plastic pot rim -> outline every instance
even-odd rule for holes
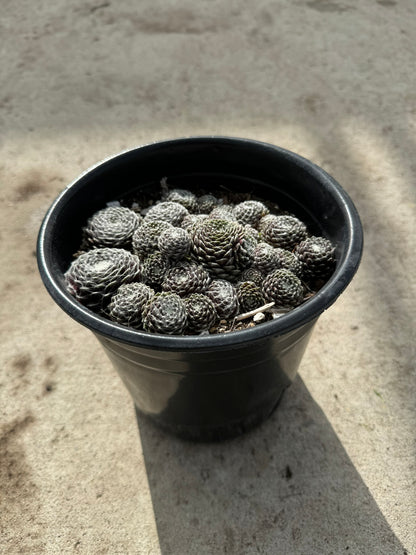
[[[37,259],[39,271],[46,289],[57,304],[70,316],[93,332],[110,339],[139,347],[162,350],[181,351],[209,350],[236,347],[244,343],[265,340],[270,337],[283,335],[315,319],[332,305],[349,284],[357,270],[361,259],[363,246],[363,231],[359,215],[350,197],[334,178],[314,163],[298,154],[281,147],[261,141],[236,137],[209,135],[176,138],[153,142],[127,149],[101,160],[84,171],[65,188],[51,205],[46,214],[41,225],[37,242]],[[289,312],[276,319],[249,329],[222,334],[182,336],[157,334],[132,329],[118,324],[98,315],[77,301],[62,285],[50,267],[45,247],[48,233],[56,220],[61,206],[71,192],[82,187],[82,178],[116,159],[127,155],[137,150],[161,148],[180,143],[210,143],[215,142],[225,144],[252,144],[278,153],[305,170],[325,187],[345,215],[348,223],[348,241],[343,259],[330,278],[314,296]]]

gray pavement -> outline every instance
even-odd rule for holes
[[[259,0],[255,3],[179,0],[14,2],[3,0],[0,22],[0,235],[1,239],[0,464],[0,553],[218,554],[416,554],[415,344],[416,88],[416,4],[411,0]],[[338,180],[355,201],[365,226],[365,254],[358,274],[341,298],[320,318],[296,378],[275,414],[263,426],[231,442],[205,445],[187,443],[168,436],[136,416],[130,397],[93,336],[61,311],[48,296],[38,275],[34,253],[37,232],[45,211],[65,185],[94,163],[123,149],[160,139],[203,134],[233,135],[267,141],[295,151],[322,166]]]

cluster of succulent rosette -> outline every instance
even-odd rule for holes
[[[274,205],[253,197],[233,203],[229,195],[207,194],[196,195],[190,190],[179,188],[168,189],[162,179],[162,193],[156,201],[149,201],[146,205],[124,200],[112,202],[92,215],[84,228],[81,248],[65,274],[67,289],[78,301],[95,312],[119,324],[135,329],[154,333],[175,335],[217,333],[219,322],[231,322],[243,314],[254,312],[266,305],[284,313],[300,305],[327,281],[335,267],[334,247],[328,239],[310,234],[305,224],[294,215],[280,210]]]

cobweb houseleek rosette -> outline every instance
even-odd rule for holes
[[[198,209],[199,213],[208,215],[214,208],[216,206],[220,203],[219,199],[213,195],[209,193],[197,197]]]
[[[158,246],[161,253],[167,258],[171,260],[179,260],[185,258],[189,253],[191,246],[191,239],[188,232],[180,227],[173,227],[168,229],[167,229],[160,234],[158,241]]]
[[[228,221],[237,222],[236,216],[234,215],[233,206],[227,205],[219,205],[215,207],[209,214],[207,218],[217,220],[219,219]]]
[[[156,333],[172,335],[180,335],[184,332],[187,322],[187,316],[185,303],[181,297],[175,293],[167,292],[157,293],[148,301],[143,310],[143,327],[145,331]]]
[[[110,206],[95,213],[88,221],[86,226],[83,231],[87,243],[94,247],[105,247],[128,248],[131,244],[133,234],[142,221],[142,217],[129,208],[119,206]]]
[[[212,301],[216,309],[219,318],[226,319],[232,318],[238,314],[239,308],[237,293],[235,288],[228,280],[216,279],[211,282],[205,293]]]
[[[156,287],[161,285],[165,277],[171,266],[171,263],[168,258],[164,256],[161,252],[156,251],[152,254],[148,255],[143,261],[142,266],[142,281],[147,284]]]
[[[178,203],[185,207],[190,213],[198,213],[199,207],[196,195],[192,192],[186,189],[179,188],[175,188],[170,190],[163,196],[163,200]]]
[[[183,205],[177,202],[167,201],[163,202],[160,202],[150,207],[146,213],[144,218],[146,222],[151,221],[165,221],[175,226],[179,226],[184,218],[190,212]]]
[[[190,332],[194,332],[196,333],[209,330],[218,318],[217,312],[214,304],[210,298],[203,294],[199,293],[193,293],[183,299],[187,313],[187,328]]]
[[[142,270],[141,263],[138,257],[124,249],[112,248],[97,248],[82,254],[72,262],[65,275],[65,282],[70,293],[79,301],[86,306],[99,312],[104,307],[111,296],[122,284],[141,280]]]
[[[242,271],[251,264],[256,241],[251,235],[247,234],[243,226],[235,222],[219,219],[206,219],[194,229],[192,235],[192,241],[191,254],[195,260],[206,268],[213,277],[223,279],[227,279],[232,281],[238,278]]]
[[[261,240],[256,246],[254,250],[253,257],[253,267],[263,274],[265,275],[280,267],[279,266],[279,261],[277,253],[275,248],[271,245]]]
[[[259,221],[260,229],[262,240],[270,244],[275,247],[285,248],[283,249],[291,250],[301,241],[307,237],[307,229],[305,224],[300,220],[294,216],[288,215],[268,215],[266,222]]]
[[[298,277],[302,277],[303,271],[303,265],[298,256],[295,252],[292,252],[285,249],[280,248],[276,248],[275,251],[277,257],[278,263],[278,268],[288,269]]]
[[[306,278],[317,279],[326,279],[333,271],[335,267],[335,248],[329,240],[323,237],[311,236],[298,244],[294,251],[303,266],[303,273]]]
[[[248,312],[253,310],[264,305],[265,301],[261,286],[257,285],[251,281],[240,281],[236,286],[237,297],[240,309],[240,312]]]
[[[250,267],[243,271],[240,277],[240,281],[250,281],[255,283],[256,285],[261,286],[264,280],[265,274],[264,274],[259,270],[254,265]]]
[[[194,293],[201,293],[205,292],[211,282],[211,278],[208,272],[203,266],[190,262],[179,262],[167,272],[162,283],[162,290],[175,293],[181,296],[185,296]]]
[[[252,225],[253,227],[257,226],[261,218],[265,216],[269,213],[269,210],[262,202],[253,200],[247,200],[235,205],[233,209],[233,213],[239,223]]]
[[[164,221],[147,221],[145,220],[135,231],[132,238],[132,247],[133,253],[138,255],[140,258],[144,258],[158,250],[158,243],[160,235],[166,230],[175,228],[174,226],[168,222]]]
[[[263,283],[262,290],[264,296],[267,301],[273,301],[278,308],[293,308],[299,305],[303,301],[304,293],[304,289],[301,280],[289,270],[285,269],[277,269],[267,275]]]
[[[120,286],[112,297],[106,312],[111,320],[123,325],[137,329],[142,328],[142,317],[143,309],[148,300],[155,295],[155,291],[150,287],[144,283],[132,282],[134,283],[124,284]]]

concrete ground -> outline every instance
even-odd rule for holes
[[[219,554],[416,554],[415,423],[415,362],[416,76],[416,3],[412,0],[273,0],[241,1],[150,0],[134,1],[66,0],[23,2],[3,0],[0,22],[0,177],[1,287],[0,553]],[[64,314],[49,297],[38,275],[35,256],[36,235],[44,213],[63,187],[92,164],[123,149],[160,139],[203,134],[233,135],[267,141],[295,151],[323,166],[350,193],[363,219],[366,247],[360,270],[346,292],[319,320],[297,376],[271,420],[247,435],[222,444],[198,445],[177,440],[137,419],[129,395],[91,333]]]

